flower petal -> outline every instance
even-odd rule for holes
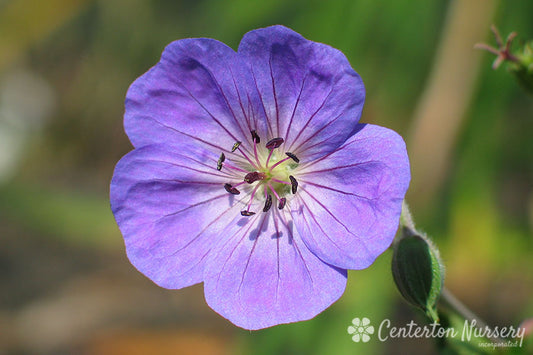
[[[166,47],[162,55],[160,62],[139,78],[131,85],[126,96],[124,121],[125,129],[132,143],[136,147],[155,143],[178,142],[183,135],[193,137],[198,142],[208,143],[219,148],[229,149],[237,141],[253,142],[249,131],[254,129],[261,134],[266,133],[266,123],[263,109],[249,69],[236,52],[224,44],[215,40],[202,38],[203,39],[185,39],[173,42]]]
[[[261,213],[250,218],[236,233],[232,233],[210,253],[206,266],[205,283],[205,294],[207,303],[217,312],[242,328],[254,330],[268,327],[279,324],[310,319],[322,311],[339,298],[344,290],[346,282],[346,271],[335,268],[321,261],[307,249],[291,222],[286,222],[284,213],[277,210],[273,213]]]
[[[343,53],[327,45],[310,41],[293,31],[282,26],[274,26],[248,32],[243,38],[239,46],[238,52],[251,66],[255,81],[269,120],[271,137],[285,137],[285,149],[294,153],[302,159],[310,160],[320,157],[341,145],[352,133],[359,119],[363,107],[365,92],[362,80],[352,68]]]
[[[393,239],[398,226],[402,203],[410,180],[409,162],[403,139],[394,131],[374,125],[359,125],[357,132],[340,147],[330,154],[314,162],[302,167],[303,171],[298,174],[299,187],[296,202],[290,210],[297,229],[310,250],[326,262],[341,268],[352,269],[362,269],[368,267],[382,252],[388,248]]]
[[[229,195],[223,188],[226,176],[210,166],[216,166],[217,156],[194,145],[179,147],[164,145],[151,145],[134,150],[120,160],[116,167],[111,184],[111,207],[124,238],[128,256],[132,264],[140,271],[159,285],[166,288],[182,288],[202,281],[203,270],[206,256],[213,243],[213,237],[221,232],[239,211],[236,206],[238,202],[234,195]]]

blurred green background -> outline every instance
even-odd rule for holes
[[[412,162],[413,181],[408,196],[417,225],[436,240],[447,267],[446,286],[491,325],[516,326],[524,319],[533,316],[533,96],[523,92],[506,69],[491,70],[491,54],[472,50],[475,42],[495,43],[488,28],[494,22],[504,35],[517,30],[518,42],[533,38],[533,1],[428,0],[392,1],[360,0],[303,1],[199,0],[160,1],[152,0],[0,0],[0,354],[278,354],[435,353],[432,340],[396,339],[382,343],[374,339],[365,344],[353,342],[346,330],[354,317],[369,317],[375,327],[386,317],[399,327],[413,320],[423,324],[422,313],[404,304],[394,286],[390,271],[390,252],[386,252],[369,270],[350,273],[347,290],[341,300],[312,320],[249,333],[234,326],[207,308],[201,284],[177,292],[158,288],[128,264],[120,234],[109,209],[108,188],[115,163],[132,148],[122,129],[123,100],[129,84],[157,62],[166,43],[185,37],[213,37],[236,48],[242,35],[251,29],[281,23],[316,41],[327,43],[343,51],[366,83],[367,99],[362,120],[393,128],[405,137]]]

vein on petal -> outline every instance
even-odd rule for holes
[[[358,139],[353,141],[348,144],[343,144],[329,152],[321,157],[310,162],[309,163],[301,164],[301,168],[307,170],[307,168],[316,164],[326,159],[332,155],[345,149],[349,147],[357,142],[362,142],[368,140],[373,139],[373,137],[367,137],[369,138]],[[314,146],[318,145],[322,143],[322,141],[318,142],[312,146],[306,147],[306,149],[309,149]],[[301,172],[303,173],[301,174],[305,173],[307,172]]]
[[[306,273],[311,283],[311,288],[314,288],[314,283],[310,270],[309,270],[300,250],[297,245],[296,239],[288,225],[288,223],[285,217],[280,212],[280,218],[283,224],[284,224],[290,235],[290,240],[292,241],[292,245],[293,245],[300,258],[301,259],[306,271]]]
[[[339,250],[340,250],[342,254],[345,254],[343,248],[337,245],[337,243],[329,237],[329,235],[325,232],[320,224],[316,219],[313,213],[310,208],[307,204],[303,199],[300,199],[303,206],[305,206],[309,213],[315,224],[320,230],[324,236],[325,237]],[[308,227],[309,231],[311,231],[311,226],[308,220],[304,214],[302,216],[304,220]]]
[[[197,172],[203,174],[211,175],[214,176],[226,179],[226,178],[231,177],[233,176],[225,172],[220,172],[216,173],[211,171],[207,171],[201,170],[188,166],[180,164],[170,162],[166,161],[151,159],[147,159],[142,161],[162,163],[181,168]]]
[[[236,90],[239,102],[239,105],[241,109],[243,116],[245,119],[247,123],[248,129],[250,131],[252,130],[251,123],[249,117],[245,112],[240,93],[237,86],[233,72],[231,68],[231,66],[229,66],[229,70],[231,74],[232,80],[235,90]],[[246,135],[248,143],[248,135]]]
[[[272,85],[273,95],[276,111],[276,121],[277,135],[279,138],[280,134],[279,111],[279,109],[276,91],[275,82],[272,66],[272,51],[270,51],[269,61],[269,65],[271,81]]]
[[[355,234],[342,222],[323,204],[304,188],[302,186],[301,190],[311,197],[314,201],[322,207],[334,220],[338,223],[350,234],[359,240],[365,249],[367,253],[367,255],[371,255],[366,245],[362,240],[360,237]],[[302,201],[303,203],[303,198]]]
[[[225,148],[204,140],[200,138],[181,131],[173,127],[167,125],[161,122],[150,116],[141,116],[145,119],[151,120],[164,127],[177,133],[181,134],[190,138],[198,141],[202,143],[213,147],[220,151],[226,152],[230,152],[229,148]]]
[[[252,67],[252,74],[254,81],[255,87],[257,91],[259,97],[261,101],[262,106],[264,111],[268,129],[270,131],[270,135],[273,136],[273,130],[271,125],[271,121],[268,113],[267,112],[264,101],[257,83],[257,80],[255,74]]]
[[[368,161],[360,162],[352,164],[337,166],[336,166],[329,168],[318,170],[303,171],[303,172],[299,174],[300,176],[307,175],[311,175],[316,173],[329,172],[340,169],[355,167],[371,163],[376,163],[380,164],[380,163],[384,165],[385,164],[380,161],[374,160],[370,160]],[[306,168],[310,166],[311,165],[307,165]]]
[[[190,93],[188,89],[184,87],[184,88],[187,92],[198,104],[212,119],[214,121],[235,141],[241,141],[231,133],[213,114],[195,97]],[[244,133],[244,131],[238,121],[235,117],[232,110],[230,109],[232,116],[237,123],[237,125],[241,131],[241,134],[242,132],[244,138],[247,139],[248,135]],[[225,102],[227,99],[223,93],[221,91],[221,94],[224,98]]]
[[[334,123],[340,117],[344,115],[344,112],[342,112],[332,119],[328,121],[328,123],[324,125],[319,129],[312,134],[307,137],[304,141],[299,143],[299,145],[293,149],[295,153],[299,153],[302,148],[305,144],[311,140],[311,139],[316,138],[317,135],[324,130]],[[319,145],[323,144],[324,141],[328,141],[331,137],[335,136],[336,132],[334,134],[326,138],[321,139],[316,143],[304,148],[307,150],[316,146]]]
[[[254,219],[251,219],[248,223],[249,225],[241,238],[235,245],[228,257],[226,259],[223,266],[222,267],[218,273],[217,282],[217,288],[220,281],[220,278],[227,264],[238,247],[242,241],[246,236],[252,227],[254,226],[255,222],[259,216],[260,215],[256,215],[251,217]],[[237,231],[227,238],[226,241],[223,246],[220,247],[220,250],[219,255],[224,249],[225,245],[229,244],[235,236],[241,232],[243,231],[239,228],[237,228]]]
[[[217,79],[210,69],[203,64],[199,62],[197,58],[189,57],[194,61],[199,64],[204,71],[209,77],[216,86],[218,90],[218,92],[222,97],[231,116],[236,125],[240,130],[244,138],[248,138],[248,134],[244,131],[239,120],[237,118],[225,93]],[[177,85],[187,92],[192,99],[197,102],[200,107],[223,129],[224,129],[229,136],[235,141],[239,141],[231,132],[227,130],[225,126],[218,121],[214,115],[193,95],[181,80],[173,80]],[[230,66],[226,64],[226,67],[230,67]],[[232,79],[233,77],[233,73],[231,73]]]
[[[248,267],[253,253],[255,249],[258,242],[259,237],[262,231],[263,227],[268,215],[264,214],[261,222],[259,228],[258,226],[257,232],[254,239],[254,242],[251,249],[244,269],[242,273],[242,277],[237,292],[240,294],[241,289],[246,273]]]
[[[176,251],[169,255],[167,256],[173,256],[177,254],[179,252],[184,249],[191,244],[197,239],[208,229],[215,223],[224,215],[230,211],[234,209],[235,205],[229,207],[219,215],[217,216],[206,226],[192,239],[184,246]],[[208,253],[210,249],[209,249],[206,254]]]
[[[276,242],[277,254],[276,252],[277,258],[277,270],[276,291],[276,303],[278,302],[279,284],[281,279],[280,268],[280,247],[279,243],[280,239],[280,235],[277,218],[273,216],[274,224],[276,232]],[[281,218],[279,210],[275,210],[274,209],[273,214],[275,213]]]
[[[289,148],[288,147],[289,152],[296,143],[297,142],[301,135],[307,128],[310,123],[319,111],[323,108],[333,91],[333,86],[332,86],[329,92],[326,96],[321,104],[318,108],[309,118],[304,126],[299,130],[298,134],[292,142]]]
[[[305,183],[316,187],[325,189],[339,193],[347,195],[355,196],[354,197],[370,201],[377,199],[377,197],[370,198],[353,193],[340,190],[336,189],[330,187],[300,179],[299,178],[300,183],[304,182]]]
[[[228,195],[229,194],[225,193],[224,194],[210,198],[206,200],[196,203],[178,211],[177,211],[170,213],[164,215],[158,219],[154,221],[154,223],[158,223],[162,220],[179,214],[187,210],[216,200],[223,197],[227,197]]]
[[[307,79],[308,75],[308,73],[307,72],[302,81],[299,93],[292,112],[291,117],[289,121],[289,124],[287,128],[285,136],[288,137],[289,137],[290,128],[291,128],[295,114],[296,111],[302,95],[305,84],[305,80]]]

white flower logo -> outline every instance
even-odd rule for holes
[[[368,342],[370,339],[370,335],[374,333],[374,327],[370,325],[370,320],[365,317],[361,319],[357,318],[352,319],[352,324],[354,325],[350,325],[347,329],[349,334],[353,334],[352,339],[354,342],[358,342],[362,340],[364,342]]]

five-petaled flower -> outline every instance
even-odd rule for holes
[[[126,96],[124,125],[127,134],[135,149],[117,163],[111,185],[111,207],[124,238],[129,259],[136,268],[161,287],[177,289],[203,282],[207,304],[235,324],[246,329],[259,329],[279,324],[309,319],[325,309],[341,296],[345,288],[348,269],[365,269],[390,245],[398,225],[402,202],[410,179],[409,164],[403,140],[395,132],[375,125],[359,124],[365,93],[362,81],[341,52],[329,46],[310,41],[282,25],[250,31],[242,39],[237,52],[213,39],[184,39],[169,44],[157,64],[133,83]]]

